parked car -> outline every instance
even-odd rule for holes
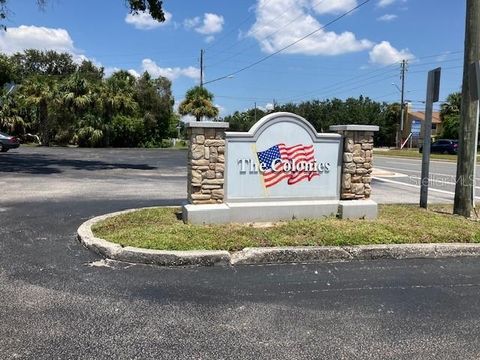
[[[19,141],[16,137],[0,132],[0,152],[7,152],[8,150],[17,148],[21,145]]]
[[[446,153],[454,155],[457,154],[458,148],[458,141],[456,140],[441,139],[436,141],[431,144],[431,153],[439,153],[443,154]],[[419,152],[422,153],[423,147],[420,147]]]

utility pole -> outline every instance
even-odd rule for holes
[[[470,217],[473,209],[473,200],[472,196],[474,188],[476,182],[474,169],[477,151],[476,146],[477,108],[477,104],[472,95],[471,77],[474,76],[471,64],[480,60],[480,0],[467,0],[467,7],[465,33],[465,48],[463,78],[462,93],[461,115],[459,133],[459,142],[454,205],[454,213],[466,217]]]
[[[255,101],[254,106],[254,114],[255,124],[257,120],[257,104]]]
[[[408,64],[406,60],[402,60],[401,67],[401,114],[400,127],[400,131],[401,137],[400,135],[400,140],[402,140],[402,138],[404,127],[404,114],[405,106],[404,108],[405,102],[404,96],[405,92],[405,77],[407,69],[407,64]]]
[[[404,97],[405,91],[405,77],[407,69],[408,62],[404,59],[401,63],[401,70],[400,74],[401,84],[401,97],[400,108],[401,110],[400,115],[399,130],[397,133],[397,142],[398,148],[400,148],[402,144],[402,139],[404,127],[405,105],[405,101]]]
[[[200,87],[203,88],[204,82],[204,49],[201,49],[200,56]]]

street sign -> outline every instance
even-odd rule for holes
[[[421,133],[421,121],[416,119],[414,120],[412,120],[411,127],[411,132],[413,137],[419,137]]]

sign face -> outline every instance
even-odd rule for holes
[[[256,123],[248,133],[240,133],[226,132],[226,177],[225,181],[226,201],[231,202],[235,201],[320,200],[331,200],[339,198],[339,191],[341,167],[341,136],[337,134],[318,134],[309,122],[298,116],[288,113],[275,113],[265,117]]]
[[[413,137],[419,137],[421,132],[421,121],[416,119],[413,119],[411,125],[411,132]]]

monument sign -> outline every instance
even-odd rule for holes
[[[223,223],[260,222],[332,216],[352,217],[376,217],[376,204],[369,200],[370,190],[371,156],[375,127],[343,126],[335,129],[338,133],[317,133],[311,124],[301,117],[290,113],[273,113],[261,119],[247,132],[225,132],[228,123],[196,122],[189,125],[188,204],[183,207],[184,221],[192,223]],[[345,205],[343,199],[349,199]]]

